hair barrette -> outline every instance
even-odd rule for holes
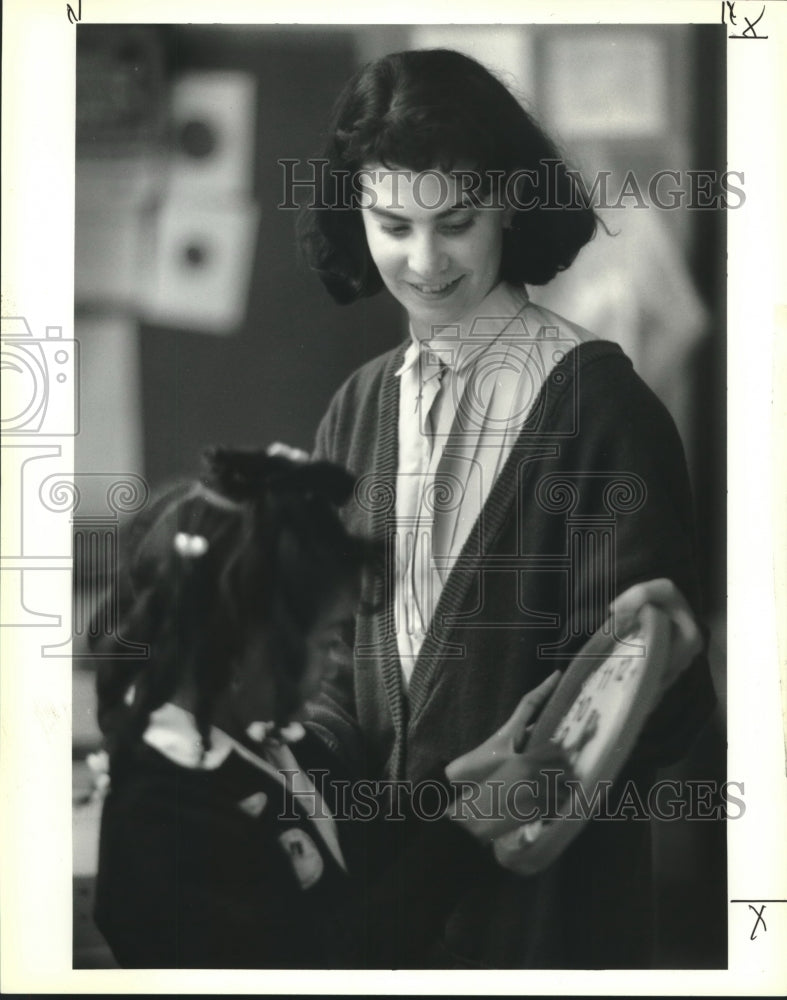
[[[185,532],[178,532],[174,537],[173,542],[173,546],[176,552],[181,556],[185,558],[198,558],[204,555],[208,550],[208,541],[203,535],[192,535]]]
[[[246,733],[254,742],[263,742],[267,739],[273,739],[279,742],[290,743],[297,742],[306,736],[306,730],[300,722],[294,721],[280,727],[274,722],[258,722],[251,723],[247,728]]]
[[[310,455],[304,450],[279,442],[275,442],[266,447],[266,454],[270,456],[280,456],[298,463],[306,463],[310,461]]]

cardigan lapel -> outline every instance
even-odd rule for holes
[[[531,463],[535,458],[557,456],[560,445],[541,433],[542,428],[550,426],[552,414],[567,393],[576,401],[579,388],[575,383],[581,366],[581,357],[620,348],[604,340],[576,345],[552,370],[542,385],[532,409],[463,547],[459,558],[448,574],[427,634],[414,667],[407,693],[404,688],[394,624],[394,579],[390,571],[386,573],[382,634],[383,653],[381,670],[398,744],[396,755],[399,762],[398,773],[404,769],[405,734],[425,706],[435,674],[443,659],[461,649],[461,643],[448,643],[444,637],[450,626],[450,618],[457,613],[477,573],[476,562],[490,553],[517,498],[523,463]],[[371,507],[371,532],[373,538],[389,543],[395,524],[395,495],[398,459],[399,382],[395,373],[401,365],[406,342],[390,356],[383,374],[378,411],[379,445],[374,457],[372,483],[394,497],[393,503],[378,503]],[[435,624],[445,620],[449,624],[439,630],[443,636],[435,635]]]
[[[398,456],[399,380],[395,374],[401,365],[407,345],[405,341],[390,357],[384,369],[378,406],[377,425],[380,429],[377,447],[372,464],[373,474],[369,482],[371,490],[381,491],[384,501],[371,503],[371,538],[386,544],[386,566],[381,627],[383,652],[381,670],[392,719],[401,752],[404,746],[404,735],[407,725],[407,702],[402,677],[402,665],[399,657],[395,625],[395,575],[392,571],[393,555],[390,548],[395,530],[395,500],[397,480]]]
[[[454,644],[447,644],[445,636],[450,628],[450,617],[457,613],[477,573],[477,561],[489,554],[517,499],[522,464],[539,457],[550,457],[558,454],[559,446],[540,435],[540,427],[547,425],[553,411],[566,391],[576,395],[571,373],[579,365],[578,358],[574,368],[563,359],[550,373],[542,385],[532,409],[463,547],[459,558],[448,574],[427,634],[414,667],[409,686],[409,724],[413,723],[424,707],[437,669],[447,653],[458,647]],[[443,627],[438,626],[443,620],[449,623]]]

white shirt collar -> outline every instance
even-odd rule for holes
[[[203,755],[202,744],[193,714],[172,703],[166,703],[150,714],[148,726],[143,735],[143,741],[161,753],[173,762],[183,767],[210,770],[218,768],[227,758],[235,744],[229,735],[214,726],[210,728],[211,749]]]
[[[270,742],[260,746],[260,752],[269,755],[271,761],[256,755],[218,728],[210,727],[211,749],[203,755],[201,741],[193,714],[172,703],[166,703],[151,714],[148,726],[142,738],[145,742],[177,765],[191,769],[214,770],[221,766],[233,750],[280,782],[291,794],[299,796],[310,804],[306,814],[316,823],[316,827],[338,864],[346,871],[346,865],[331,814],[309,777],[302,772],[298,763],[286,743]],[[292,723],[288,728],[292,739],[302,734],[300,723]]]
[[[210,727],[211,749],[203,754],[202,743],[193,714],[173,703],[166,703],[151,713],[143,738],[146,743],[180,766],[210,770],[218,768],[234,749],[245,756],[250,752],[225,732],[214,726]],[[285,743],[296,742],[304,736],[303,726],[297,722],[293,722],[279,730],[273,743]],[[262,741],[272,742],[267,734],[273,729],[272,723],[253,723],[247,730],[249,737],[260,744],[260,752],[263,752]]]
[[[425,353],[425,363],[422,369],[422,377],[428,378],[433,368],[435,374],[441,365],[445,365],[460,373],[477,359],[526,307],[530,300],[527,292],[523,286],[516,286],[501,281],[490,291],[472,313],[462,318],[461,322],[445,325],[442,336],[426,340],[416,340],[410,327],[410,341],[404,355],[402,364],[394,375],[401,376],[415,365],[421,355]]]

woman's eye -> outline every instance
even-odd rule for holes
[[[474,224],[474,219],[471,217],[460,222],[443,224],[442,230],[450,234],[463,232],[469,229]]]
[[[461,233],[469,229],[474,223],[475,219],[471,216],[454,222],[444,222],[439,225],[439,231],[444,234],[451,235]],[[394,237],[403,237],[410,233],[410,227],[406,224],[397,224],[382,224],[381,229],[385,234]]]

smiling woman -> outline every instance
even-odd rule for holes
[[[339,96],[322,158],[327,167],[316,176],[314,203],[300,219],[300,236],[307,258],[337,302],[345,303],[376,293],[383,285],[361,229],[359,189],[382,180],[381,198],[399,209],[397,185],[392,183],[387,199],[385,178],[393,169],[395,181],[400,174],[418,207],[438,211],[453,206],[450,197],[459,178],[461,201],[482,199],[489,207],[506,208],[500,190],[516,177],[533,189],[525,201],[509,198],[515,209],[508,218],[510,225],[499,276],[511,281],[544,284],[572,263],[580,249],[595,233],[597,219],[577,181],[562,160],[556,147],[508,90],[476,61],[451,50],[429,50],[393,54],[363,68]],[[370,170],[381,164],[384,176],[369,177]],[[554,211],[557,206],[570,206],[570,210]]]
[[[519,753],[482,742],[501,732],[522,696],[570,661],[608,616],[625,609],[636,618],[648,602],[664,611],[670,642],[665,669],[652,678],[654,702],[636,701],[637,735],[619,780],[650,785],[657,767],[682,757],[712,709],[714,697],[700,632],[690,489],[680,441],[668,413],[638,377],[620,348],[530,300],[525,284],[543,285],[567,268],[596,232],[597,218],[577,180],[530,114],[492,73],[464,54],[438,49],[394,53],[366,65],[350,80],[336,102],[314,202],[304,210],[299,227],[305,255],[336,303],[350,303],[386,289],[405,309],[411,335],[403,345],[363,365],[339,388],[317,432],[316,454],[350,468],[361,479],[344,516],[350,529],[387,543],[386,581],[356,621],[354,665],[340,669],[315,708],[311,725],[363,775],[418,782],[446,760],[460,759],[479,743],[483,748],[457,777],[488,783],[521,775]],[[610,968],[652,965],[654,908],[649,825],[591,823],[555,856],[535,858],[526,840],[487,856],[487,867],[452,904],[438,943],[419,956],[422,963],[461,967]],[[426,861],[411,874],[426,894],[432,878]]]

